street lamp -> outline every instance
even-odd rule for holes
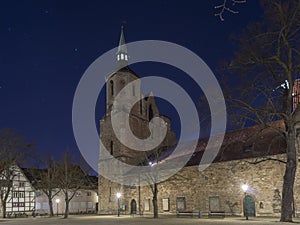
[[[118,206],[118,218],[120,215],[120,201],[121,193],[118,192],[116,195],[117,196]]]
[[[58,215],[58,205],[60,201],[60,199],[56,199],[57,209],[57,217]]]
[[[247,221],[248,219],[248,208],[246,204],[246,197],[247,191],[249,187],[247,184],[243,184],[242,187],[241,187],[244,192],[245,196],[243,203],[244,213],[244,214],[246,218]]]

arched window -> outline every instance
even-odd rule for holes
[[[153,112],[151,104],[149,107],[148,118],[149,122],[153,117]]]
[[[112,140],[110,143],[110,154],[113,155],[114,151],[114,145]]]
[[[110,84],[111,96],[115,95],[114,94],[114,83],[111,79]]]

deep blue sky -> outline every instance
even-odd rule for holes
[[[119,38],[121,21],[126,21],[125,36],[127,42],[153,39],[173,42],[181,45],[195,52],[215,71],[221,60],[232,56],[233,50],[232,44],[229,39],[230,34],[240,32],[250,21],[259,20],[261,12],[258,1],[254,0],[249,1],[245,4],[235,6],[241,12],[235,15],[226,13],[224,23],[214,16],[215,11],[214,6],[221,2],[216,0],[188,1],[167,1],[163,0],[151,1],[53,1],[31,1],[2,1],[0,7],[0,100],[1,104],[0,119],[0,128],[12,128],[29,139],[36,142],[37,150],[41,152],[47,150],[53,152],[57,155],[67,147],[71,148],[74,152],[78,151],[72,132],[72,106],[73,96],[77,85],[86,68],[99,56],[117,45]],[[166,68],[149,65],[140,65],[135,68],[140,75],[149,75],[153,72],[168,73]],[[178,72],[172,71],[176,76],[175,80],[189,88],[194,87]],[[103,101],[99,101],[95,118],[96,122],[102,117],[104,105]],[[163,113],[168,114],[167,107],[163,108]],[[197,101],[197,94],[192,97]]]

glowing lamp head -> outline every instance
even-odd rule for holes
[[[243,184],[242,187],[241,187],[244,192],[247,192],[248,188],[248,185],[247,184]]]
[[[121,193],[118,192],[116,195],[118,199],[121,197]]]
[[[60,202],[60,199],[57,199],[55,200],[57,204],[58,203]]]

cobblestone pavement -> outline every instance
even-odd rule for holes
[[[276,225],[291,224],[289,223],[280,223],[278,218],[250,218],[247,222],[243,217],[231,218],[228,217],[224,219],[190,218],[177,218],[174,216],[165,217],[167,216],[162,216],[158,219],[154,219],[150,217],[138,217],[122,216],[121,217],[113,216],[71,216],[67,219],[57,218],[32,218],[12,219],[0,220],[0,224],[17,225],[72,225],[80,225],[84,224],[89,225],[113,225],[117,224],[124,225],[183,225],[191,225],[195,224],[204,225],[236,225],[240,224],[257,225]],[[295,224],[300,224],[300,219],[295,219]]]

